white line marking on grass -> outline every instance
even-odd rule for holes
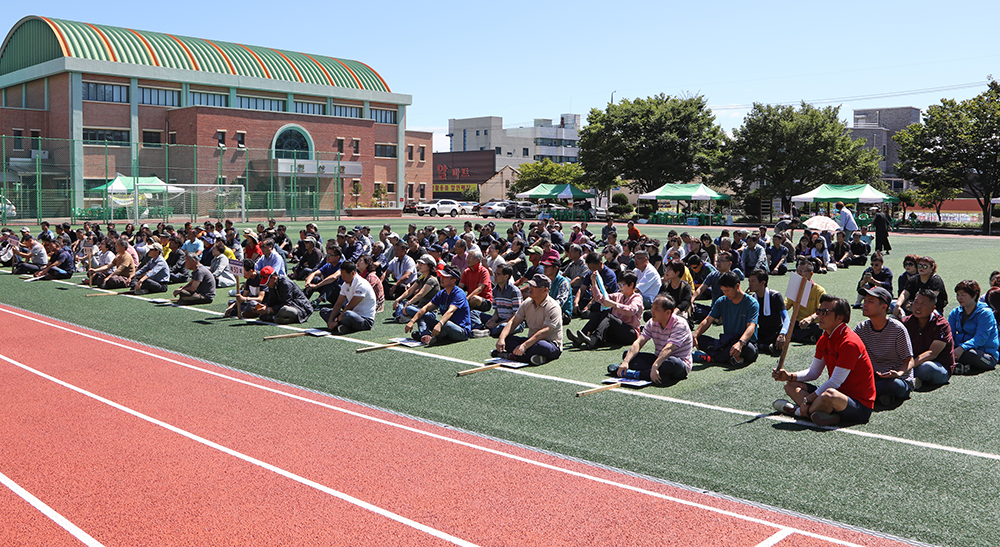
[[[657,492],[545,463],[525,457],[394,422],[371,415],[311,399],[202,368],[167,357],[150,353],[148,348],[135,348],[119,343],[101,339],[91,335],[28,317],[0,308],[1,311],[41,323],[62,330],[73,333],[147,356],[244,385],[376,423],[420,435],[557,472],[692,507],[732,517],[741,520],[784,530],[786,526],[707,505],[678,498]],[[117,407],[120,406],[48,375],[41,373],[0,354],[0,359],[9,362],[55,382]],[[852,547],[861,547],[856,544],[802,530],[790,528],[796,533],[840,545]]]
[[[301,476],[219,444],[95,394],[0,354],[0,359],[31,373],[99,402],[211,448],[229,455],[335,497],[364,509],[451,543],[467,547],[477,547],[475,544],[397,514]]]
[[[0,473],[0,483],[7,487],[42,513],[71,534],[85,545],[95,547],[104,547],[101,543],[78,527],[63,516],[2,473]]]
[[[756,547],[772,547],[789,536],[795,533],[795,531],[791,529],[787,528],[782,530],[781,530],[766,540],[760,543]]]

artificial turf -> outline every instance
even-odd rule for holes
[[[486,358],[494,342],[489,338],[420,350],[417,354],[387,350],[355,355],[358,344],[344,340],[304,337],[264,342],[261,337],[287,330],[124,297],[83,297],[93,290],[46,282],[23,284],[14,275],[0,275],[0,301],[94,329],[298,385],[504,439],[696,487],[921,541],[946,545],[997,545],[1000,539],[995,523],[1000,460],[831,431],[612,391],[581,398],[573,397],[580,385],[502,371],[487,371],[457,379],[454,373],[470,365],[420,356],[425,352],[476,363]],[[917,393],[898,409],[876,413],[869,424],[851,430],[1000,455],[993,427],[1000,417],[996,372],[970,377],[958,377],[937,390]],[[781,386],[769,377],[775,360],[766,356],[742,369],[698,365],[688,379],[673,386],[644,388],[646,393],[754,413],[769,414],[771,401],[782,395]],[[912,253],[933,256],[949,289],[966,277],[985,283],[992,269],[993,239],[894,236],[894,251],[886,263],[898,276],[903,256]],[[605,377],[607,363],[619,360],[621,349],[580,351],[568,347],[561,359],[529,371],[542,375],[596,384]],[[831,293],[853,300],[862,268],[856,267],[813,278]],[[402,325],[385,322],[389,311],[379,315],[372,330],[349,337],[383,343],[402,334]],[[804,368],[811,360],[812,346],[791,346],[788,368]],[[670,227],[646,226],[642,230],[662,239]],[[224,289],[215,303],[198,308],[220,311],[225,307]],[[772,277],[771,287],[783,292],[787,277]],[[304,327],[323,327],[317,313]],[[336,223],[320,226],[323,235],[333,233]],[[416,223],[441,225],[452,222],[420,220]],[[851,324],[862,320],[856,309]],[[405,219],[392,227],[405,230]],[[577,318],[569,327],[583,326]]]

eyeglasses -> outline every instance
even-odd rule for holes
[[[925,263],[922,263],[917,265],[917,269],[923,270],[930,269],[931,266],[930,265]]]
[[[702,268],[702,264],[692,264],[688,266],[690,267],[689,268],[696,271],[700,270]]]
[[[911,262],[904,262],[904,267],[911,267],[915,266],[915,263]]]
[[[818,308],[815,313],[819,316],[825,315],[834,311],[833,309],[825,308]]]

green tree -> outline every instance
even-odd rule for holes
[[[802,193],[821,184],[857,184],[866,183],[884,189],[878,164],[880,155],[873,149],[865,148],[863,139],[852,140],[846,130],[846,124],[839,119],[839,107],[818,108],[803,102],[799,108],[790,106],[755,104],[725,147],[725,169],[719,174],[744,195],[759,186],[761,199],[782,198],[784,210],[789,210],[791,196]]]
[[[896,197],[900,200],[899,204],[901,208],[903,217],[905,219],[908,208],[917,205],[917,193],[912,190],[905,190],[898,193]]]
[[[703,96],[677,98],[660,94],[646,99],[624,100],[610,105],[604,110],[592,109],[588,115],[588,125],[580,131],[580,162],[586,172],[588,186],[604,193],[621,184],[621,179],[629,181],[628,185],[637,191],[646,192],[670,182],[688,182],[699,176],[708,176],[715,167],[720,157],[724,136]]]
[[[469,187],[463,190],[461,194],[462,201],[478,202],[480,198],[480,191],[478,185],[474,187]]]
[[[937,192],[945,188],[968,192],[974,196],[983,213],[982,232],[990,234],[991,200],[1000,195],[1000,84],[991,78],[987,89],[976,97],[960,102],[944,98],[940,104],[930,106],[925,113],[922,124],[914,124],[893,136],[900,145],[900,162],[897,167],[901,174],[929,191]]]
[[[955,199],[961,193],[959,189],[951,187],[933,187],[929,185],[926,187],[922,186],[917,190],[916,197],[916,202],[922,207],[934,209],[938,218],[938,222],[942,222],[941,211],[944,202]]]
[[[519,173],[517,180],[511,184],[508,193],[512,199],[515,194],[529,190],[541,184],[573,184],[578,186],[584,176],[583,168],[578,163],[569,163],[561,164],[555,163],[548,159],[544,159],[540,162],[522,164],[518,167]]]

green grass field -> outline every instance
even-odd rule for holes
[[[1000,443],[994,429],[1000,418],[998,373],[956,378],[935,391],[920,392],[896,410],[875,413],[868,425],[851,427],[850,432],[822,430],[773,419],[770,404],[784,392],[769,376],[776,359],[765,357],[742,369],[698,365],[688,379],[669,387],[649,387],[637,393],[619,389],[576,399],[575,392],[604,379],[608,363],[620,360],[621,349],[581,351],[568,347],[561,359],[520,374],[498,369],[460,378],[454,374],[486,359],[495,342],[490,338],[408,352],[387,350],[355,355],[357,341],[304,337],[264,342],[261,337],[288,330],[125,297],[84,298],[91,289],[50,282],[22,283],[16,276],[1,275],[0,302],[104,332],[341,397],[546,450],[694,487],[927,543],[957,545],[999,545],[996,492],[1000,484]],[[956,304],[951,289],[961,279],[974,279],[986,286],[996,245],[992,239],[893,235],[893,251],[886,264],[898,275],[906,253],[934,256],[949,290],[951,309]],[[829,292],[853,300],[861,267],[814,277]],[[402,325],[385,322],[388,312],[378,315],[374,329],[347,338],[382,343],[402,334]],[[796,371],[811,362],[813,347],[792,345],[787,366]],[[643,226],[643,231],[664,240],[669,226]],[[224,289],[214,304],[198,307],[220,313],[225,307]],[[354,221],[321,224],[322,235],[334,234],[337,224],[354,225]],[[772,277],[771,287],[784,293],[787,277]],[[454,221],[418,219],[417,224],[445,225]],[[316,313],[305,327],[324,326]],[[396,231],[405,231],[406,219],[393,222]],[[694,228],[691,232],[717,234],[719,230]],[[859,310],[853,310],[852,326],[862,319]],[[578,318],[569,327],[583,326]],[[427,358],[428,353],[449,359]]]

